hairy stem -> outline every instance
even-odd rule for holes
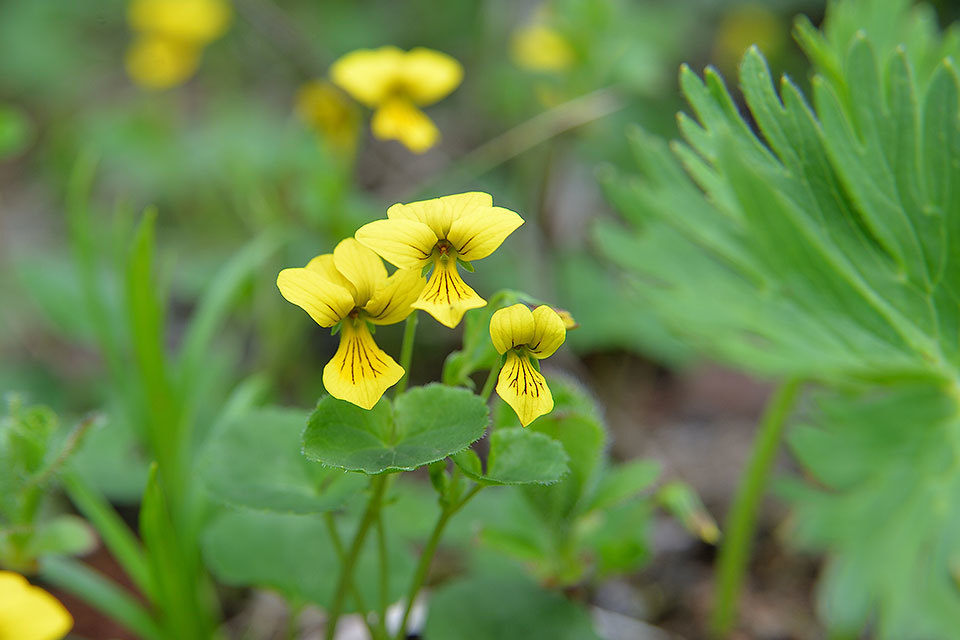
[[[769,401],[757,433],[749,461],[736,493],[725,523],[725,533],[718,557],[716,580],[716,599],[711,622],[712,632],[718,636],[725,636],[730,633],[736,618],[738,601],[748,563],[760,506],[778,450],[784,426],[795,403],[802,381],[796,378],[789,379],[780,386]]]

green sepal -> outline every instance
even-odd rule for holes
[[[427,262],[429,263],[425,264],[421,271],[421,276],[423,277],[427,277],[433,267],[433,262]]]
[[[337,335],[340,331],[342,327],[342,321],[341,321],[337,323],[331,328],[331,336],[333,336]]]
[[[462,259],[458,257],[457,262],[467,271],[472,273],[476,269],[473,267],[471,262]]]

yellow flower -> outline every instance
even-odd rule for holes
[[[359,117],[355,106],[342,92],[329,82],[321,80],[316,80],[305,84],[299,90],[296,100],[296,112],[305,123],[317,132],[336,149],[343,151],[352,151],[355,146],[359,122]]]
[[[372,132],[379,139],[397,139],[415,153],[422,153],[434,145],[439,138],[439,131],[431,120],[418,107],[433,104],[451,93],[461,82],[464,70],[455,59],[443,53],[424,48],[415,48],[407,53],[391,45],[376,49],[361,49],[344,55],[331,66],[330,74],[333,81],[361,103],[375,110],[371,123]]]
[[[58,640],[66,635],[73,626],[73,620],[70,614],[58,600],[41,588],[33,586],[22,576],[16,573],[0,571],[0,638],[14,640]]]
[[[526,426],[538,417],[550,412],[555,404],[544,377],[531,362],[529,358],[544,359],[553,354],[564,341],[566,332],[563,319],[550,306],[542,305],[531,311],[526,305],[516,304],[496,311],[491,318],[490,333],[494,346],[500,354],[506,354],[506,359],[498,377],[496,392],[517,413],[522,426]]]
[[[544,71],[557,72],[566,70],[573,66],[575,59],[575,54],[571,45],[557,30],[540,23],[533,23],[515,32],[511,40],[511,55],[518,66],[536,71]]]
[[[156,90],[166,89],[182,83],[194,74],[198,66],[203,46],[220,37],[227,29],[231,16],[230,5],[223,0],[135,0],[128,6],[128,22],[137,35],[126,55],[125,62],[129,77],[144,88]]]
[[[399,268],[424,271],[432,266],[431,277],[413,307],[428,312],[441,323],[451,328],[456,327],[467,310],[484,306],[487,302],[462,280],[457,269],[458,260],[467,263],[487,257],[494,252],[513,231],[523,224],[523,220],[514,212],[501,207],[494,207],[492,196],[479,192],[470,192],[406,204],[395,204],[387,210],[387,219],[366,224],[356,232],[356,239]]]
[[[160,90],[175,86],[183,82],[193,75],[197,68],[200,55],[199,49],[194,45],[156,36],[144,36],[137,39],[129,49],[126,56],[126,66],[128,74],[137,84],[147,89]]]
[[[229,24],[231,16],[230,4],[222,0],[134,0],[128,7],[128,22],[133,30],[182,43],[203,45],[215,40],[224,34]]]
[[[277,285],[285,299],[305,310],[322,327],[332,327],[340,323],[340,347],[324,368],[323,383],[330,395],[370,410],[388,388],[399,381],[405,370],[375,344],[367,323],[386,325],[403,321],[412,311],[411,303],[416,300],[424,286],[424,279],[418,270],[400,269],[389,277],[381,260],[375,253],[351,238],[339,242],[332,254],[317,256],[304,268],[289,268],[281,271],[277,279]]]

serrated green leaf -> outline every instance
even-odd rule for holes
[[[467,447],[482,436],[489,422],[489,412],[483,400],[468,390],[435,384],[410,390],[396,399],[394,408],[385,397],[370,412],[329,396],[322,399],[311,416],[303,438],[303,452],[309,459],[343,469],[374,474],[390,471],[409,470],[440,460]]]
[[[877,637],[901,640],[951,637],[960,618],[960,591],[957,586],[956,564],[960,551],[960,514],[954,506],[960,491],[960,468],[956,452],[960,446],[960,421],[954,401],[936,388],[915,385],[888,392],[849,397],[834,396],[821,399],[822,416],[790,438],[794,451],[820,484],[820,488],[791,483],[784,491],[795,505],[794,539],[806,548],[831,551],[818,600],[821,615],[835,630],[854,633],[875,619]]]
[[[433,595],[424,634],[425,640],[440,640],[448,638],[463,640],[561,640],[599,640],[587,612],[559,594],[541,588],[531,581],[521,576],[480,576],[452,583],[440,589]]]
[[[301,453],[301,438],[308,417],[305,411],[279,408],[262,408],[225,420],[211,433],[198,466],[205,484],[214,497],[228,504],[262,510],[303,514],[324,512],[339,508],[365,487],[365,480],[362,476],[319,465],[305,459]]]

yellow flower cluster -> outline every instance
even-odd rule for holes
[[[0,638],[7,640],[59,640],[69,632],[73,625],[72,617],[59,601],[41,588],[33,586],[20,574],[0,570]]]
[[[331,66],[330,75],[332,81],[359,102],[374,110],[370,128],[377,139],[398,140],[414,153],[422,153],[436,144],[440,135],[435,123],[419,109],[437,102],[452,92],[462,81],[463,69],[457,60],[443,53],[420,47],[406,52],[390,45],[376,49],[357,50],[343,56]]]
[[[128,22],[136,36],[126,55],[126,69],[132,80],[144,88],[155,90],[167,89],[186,81],[195,73],[204,47],[224,34],[231,20],[231,9],[226,0],[133,0],[128,8]]]
[[[393,324],[402,321],[416,309],[422,309],[449,328],[458,326],[466,310],[483,307],[487,302],[462,280],[457,264],[473,269],[469,262],[490,256],[523,221],[514,211],[494,206],[492,197],[485,193],[471,192],[405,204],[395,204],[388,209],[387,218],[364,225],[351,237],[340,242],[332,254],[319,255],[302,268],[283,269],[276,282],[285,299],[305,310],[322,327],[338,327],[341,336],[338,351],[324,368],[323,383],[330,395],[370,410],[389,387],[397,383],[406,372],[376,344],[367,324]],[[564,319],[545,305],[532,312],[521,304],[495,312],[490,328],[494,345],[506,358],[497,388],[498,394],[516,410],[523,426],[552,409],[553,402],[543,377],[534,367],[529,358],[542,359],[553,353],[565,339]],[[388,276],[383,259],[398,268]]]

